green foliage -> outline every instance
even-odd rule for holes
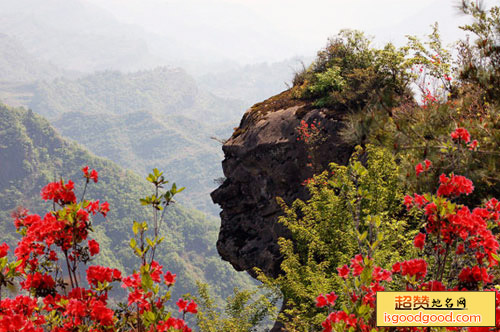
[[[265,276],[261,273],[259,277],[268,286],[278,288],[284,296],[285,309],[280,318],[289,331],[311,331],[310,326],[318,327],[325,318],[324,312],[315,308],[315,299],[318,294],[333,291],[341,295],[341,281],[337,274],[337,268],[348,262],[349,258],[358,253],[373,257],[376,263],[386,265],[412,254],[411,243],[412,227],[407,222],[401,207],[402,188],[399,182],[399,170],[391,154],[382,149],[367,146],[366,150],[358,147],[347,167],[331,163],[331,173],[325,172],[314,177],[307,186],[312,197],[306,202],[297,199],[290,208],[282,204],[285,214],[280,220],[291,232],[292,239],[280,239],[281,251],[284,257],[281,267],[284,273],[274,280]]]
[[[101,244],[101,255],[94,263],[121,269],[126,273],[130,273],[133,266],[137,265],[132,252],[129,248],[129,235],[133,220],[154,220],[153,212],[141,205],[139,198],[154,191],[154,186],[132,172],[124,170],[112,162],[92,155],[78,145],[64,140],[56,133],[46,120],[28,110],[9,108],[2,105],[0,109],[0,187],[0,229],[3,240],[13,248],[19,239],[16,235],[10,214],[20,205],[35,213],[43,213],[51,208],[39,199],[40,189],[49,182],[62,178],[74,180],[79,188],[78,180],[82,178],[81,167],[87,165],[99,171],[99,182],[88,189],[86,196],[90,199],[98,198],[102,201],[108,201],[111,209],[105,221],[99,218],[95,219],[96,240]],[[253,283],[247,274],[235,272],[229,264],[221,261],[215,248],[219,225],[217,219],[208,217],[195,210],[188,209],[175,203],[171,208],[166,210],[160,228],[161,235],[164,239],[156,255],[158,261],[184,281],[174,288],[172,296],[177,297],[186,293],[194,293],[196,289],[195,281],[200,280],[211,284],[218,303],[232,292],[233,288]],[[166,191],[177,193],[182,189],[172,186]],[[153,178],[153,182],[158,182],[158,178]]]
[[[462,11],[473,19],[471,24],[468,24],[461,27],[464,31],[472,33],[474,38],[472,42],[468,39],[460,42],[458,47],[459,55],[459,75],[462,80],[479,86],[485,91],[485,95],[489,100],[500,101],[500,46],[497,44],[500,37],[500,6],[494,6],[487,10],[475,1],[466,0],[462,0],[461,7]]]
[[[375,49],[370,47],[370,41],[362,32],[349,30],[342,30],[337,37],[330,39],[325,49],[319,52],[317,58],[308,69],[297,74],[294,79],[294,93],[296,97],[303,99],[312,99],[315,106],[322,107],[328,107],[341,111],[357,111],[372,107],[391,107],[410,95],[409,89],[410,77],[406,70],[409,65],[406,58],[407,48],[396,49],[392,44],[388,44],[382,49]]]
[[[258,290],[244,290],[234,289],[234,294],[227,298],[224,310],[220,310],[215,304],[209,293],[208,284],[198,283],[198,297],[194,298],[198,304],[197,324],[201,331],[208,332],[241,332],[262,331],[269,318],[273,319],[276,311],[275,304],[277,299],[276,295],[268,294],[260,296]]]

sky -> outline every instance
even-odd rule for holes
[[[149,32],[164,35],[211,52],[220,51],[232,58],[239,59],[244,62],[275,61],[296,56],[311,56],[326,44],[327,38],[346,28],[359,29],[376,36],[375,42],[381,44],[390,41],[400,45],[404,42],[406,34],[421,34],[430,32],[429,26],[436,21],[440,22],[443,38],[447,43],[456,40],[463,33],[456,27],[466,21],[456,8],[458,0],[271,0],[84,0],[106,9],[121,21],[139,26]]]

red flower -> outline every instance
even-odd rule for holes
[[[395,262],[397,263],[393,264],[392,269],[392,273],[397,273],[401,272],[401,263],[399,262]]]
[[[473,140],[472,142],[468,144],[469,148],[470,151],[471,149],[471,151],[476,149],[478,146],[478,142],[477,140]]]
[[[415,168],[416,176],[420,176],[418,175],[420,174],[424,171],[423,166],[420,162],[419,164],[417,164]]]
[[[462,194],[467,194],[465,195],[471,194],[474,188],[472,181],[464,177],[465,176],[455,175],[452,173],[449,178],[444,174],[441,175],[439,179],[440,181],[440,185],[437,192],[437,196],[458,196]]]
[[[458,141],[462,140],[466,143],[470,142],[470,135],[468,131],[464,128],[460,127],[461,128],[457,128],[455,131],[451,133],[451,138]]]
[[[86,166],[82,168],[82,172],[84,173],[84,177],[87,179],[87,183],[91,180],[93,180],[95,184],[96,183],[98,182],[98,172],[94,169],[89,173],[89,168],[90,167]]]
[[[120,281],[121,279],[121,273],[119,270],[101,266],[90,266],[87,270],[87,278],[88,282],[92,285],[97,286],[99,282],[101,283],[105,282]]]
[[[334,306],[335,304],[335,302],[338,297],[334,292],[332,292],[330,293],[325,295],[321,294],[316,298],[316,307]]]
[[[88,241],[89,251],[91,256],[93,256],[99,253],[100,249],[98,242],[92,239]]]
[[[403,275],[416,276],[417,279],[424,278],[427,273],[427,263],[425,260],[421,259],[412,259],[414,260],[405,261],[401,263],[401,274]]]
[[[168,287],[172,287],[170,286],[174,285],[176,277],[176,274],[173,274],[169,271],[167,271],[164,276],[165,283]]]
[[[179,308],[179,312],[185,311],[187,307],[188,303],[188,302],[184,300],[181,297],[176,303]]]
[[[350,270],[348,266],[346,265],[342,266],[344,267],[338,268],[337,267],[338,275],[341,277],[345,279],[347,278],[350,272]]]
[[[428,203],[428,200],[422,195],[415,194],[414,196],[415,198],[415,205],[419,207],[421,207],[427,203]]]
[[[7,256],[8,252],[9,248],[10,249],[8,245],[4,242],[1,246],[0,244],[0,258],[2,258],[6,256]]]
[[[107,202],[105,202],[101,204],[99,208],[100,213],[105,217],[106,217],[108,212],[109,212],[110,208],[109,210],[109,203]]]
[[[423,248],[425,244],[426,235],[422,233],[419,233],[415,238],[414,242],[414,246],[419,249],[423,249]]]
[[[424,159],[425,168],[426,172],[432,165],[432,162],[426,159],[425,161]]]
[[[338,297],[334,292],[330,292],[332,293],[326,294],[326,298],[328,302],[331,306],[334,306],[335,304],[335,302]]]
[[[98,181],[98,172],[96,170],[92,170],[89,177],[95,182],[93,183],[97,183]]]
[[[73,191],[74,187],[74,184],[70,179],[66,185],[62,180],[59,182],[54,182],[47,184],[43,189],[42,187],[41,196],[45,201],[49,200],[53,200],[56,204],[63,205],[69,203],[76,203],[76,197]]]
[[[359,276],[362,272],[364,268],[360,263],[364,262],[363,261],[363,259],[362,255],[358,254],[352,259],[351,260],[351,268],[353,272],[353,276]]]
[[[413,198],[411,196],[407,195],[404,198],[404,206],[405,204],[407,208],[410,209],[413,204]]]
[[[185,311],[189,313],[196,314],[197,312],[197,305],[192,299],[187,306],[185,310]]]
[[[323,294],[320,294],[316,299],[316,307],[323,307],[328,305],[328,302],[326,298]]]

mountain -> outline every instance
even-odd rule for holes
[[[128,272],[138,263],[128,246],[133,220],[146,220],[151,217],[151,212],[140,205],[139,198],[151,193],[152,187],[142,178],[110,161],[93,155],[79,145],[65,140],[54,130],[46,120],[30,111],[22,108],[11,108],[0,104],[0,221],[1,241],[5,241],[13,247],[19,238],[15,233],[10,214],[16,207],[23,206],[36,213],[45,213],[50,207],[40,199],[39,193],[42,187],[49,182],[59,178],[72,179],[76,182],[77,194],[81,193],[83,182],[80,168],[86,165],[99,170],[99,183],[89,186],[88,197],[109,202],[111,209],[106,220],[95,219],[95,236],[101,244],[101,257],[93,263],[110,265]],[[214,218],[208,218],[201,213],[175,204],[167,213],[161,232],[166,238],[160,249],[159,261],[168,269],[178,274],[179,281],[174,290],[174,296],[195,291],[195,280],[201,280],[209,283],[220,298],[231,293],[234,286],[241,286],[250,282],[247,275],[234,272],[229,264],[221,262],[214,245],[218,230],[218,221]]]
[[[43,79],[47,81],[62,75],[63,71],[49,62],[39,60],[36,55],[30,54],[18,40],[0,32],[0,81],[17,82],[29,82]]]
[[[63,75],[72,75],[72,73],[66,72],[49,62],[41,60],[35,54],[29,53],[18,40],[0,32],[0,100],[11,105],[18,106],[25,105],[29,103],[33,95],[34,82],[40,80],[50,80]]]
[[[221,68],[197,77],[200,87],[220,97],[233,98],[237,98],[246,102],[248,106],[252,105],[257,102],[263,100],[284,90],[290,85],[294,74],[310,63],[311,59],[298,57],[282,61],[270,63],[265,62],[242,66],[232,66],[228,64]]]
[[[67,70],[86,71],[109,69],[126,69],[130,70],[147,67],[159,63],[159,59],[150,53],[142,30],[136,27],[121,23],[114,18],[112,14],[95,6],[79,0],[16,0],[16,1],[0,1],[0,31],[21,41],[28,52],[38,55],[40,59],[54,63]]]
[[[157,69],[126,74],[112,71],[100,72],[75,80],[62,78],[49,82],[40,82],[36,84],[29,107],[35,112],[48,118],[62,135],[80,143],[97,155],[111,159],[123,167],[134,170],[140,174],[145,174],[154,167],[162,168],[172,180],[187,187],[182,202],[215,215],[219,209],[210,201],[209,193],[216,185],[213,180],[222,176],[219,163],[222,158],[220,143],[210,139],[211,136],[228,137],[244,107],[241,101],[219,98],[199,88],[193,78],[180,69],[157,68]]]

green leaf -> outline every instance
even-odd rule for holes
[[[136,236],[137,235],[139,231],[141,226],[138,222],[134,221],[133,226],[133,232]]]
[[[149,323],[153,323],[155,321],[156,315],[155,316],[154,312],[150,311],[145,311],[147,312],[144,312],[143,316]]]
[[[130,247],[133,249],[135,249],[137,245],[137,242],[135,238],[131,238],[130,241]]]
[[[154,247],[155,243],[152,241],[150,240],[152,239],[146,238],[146,242],[152,247]]]
[[[150,290],[153,286],[153,281],[149,273],[144,273],[146,274],[142,274],[141,281],[141,283],[144,289],[146,290]]]

